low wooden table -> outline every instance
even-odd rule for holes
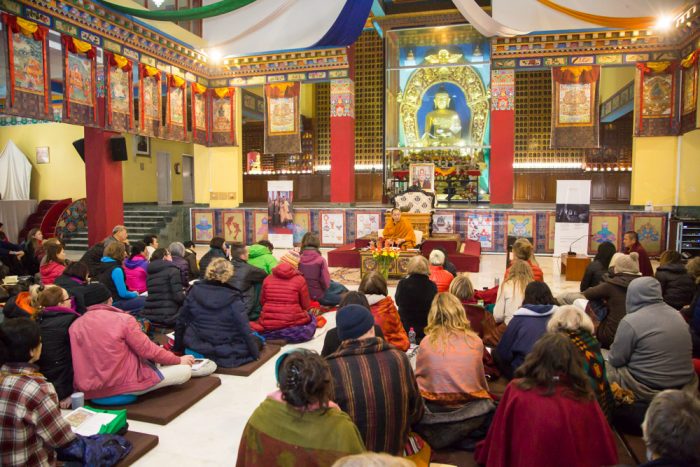
[[[401,251],[398,257],[395,258],[389,269],[389,277],[401,278],[407,275],[407,265],[411,258],[417,255],[420,255],[420,251]],[[361,276],[364,276],[368,272],[378,270],[378,265],[372,255],[371,251],[367,250],[360,250],[360,254],[361,260],[360,264]]]
[[[592,261],[590,257],[578,254],[574,256],[570,256],[566,253],[561,253],[561,273],[564,274],[567,281],[581,281],[588,265]]]

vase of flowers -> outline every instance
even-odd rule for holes
[[[392,246],[385,246],[381,247],[369,248],[376,263],[379,271],[384,277],[386,279],[388,279],[390,270],[392,264],[399,255],[400,249]]]

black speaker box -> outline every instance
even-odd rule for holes
[[[110,140],[110,145],[112,160],[115,161],[128,161],[126,142],[125,137],[112,137]]]
[[[84,138],[75,141],[72,143],[75,149],[83,161],[85,161],[84,142]]]

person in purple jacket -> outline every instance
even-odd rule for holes
[[[325,306],[335,306],[339,304],[343,295],[349,290],[341,284],[331,280],[328,266],[326,260],[319,251],[320,244],[319,237],[315,234],[311,232],[307,232],[302,239],[301,246],[301,256],[299,268],[307,283],[311,299]]]
[[[123,267],[125,278],[125,283],[129,290],[133,290],[140,294],[147,290],[147,270],[149,263],[146,251],[146,243],[137,240],[131,247],[131,255],[123,262]]]

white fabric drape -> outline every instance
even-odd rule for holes
[[[10,139],[0,155],[0,199],[5,200],[28,200],[30,193],[30,183],[32,166],[25,156],[12,140]]]
[[[514,29],[503,24],[497,21],[486,13],[474,0],[453,0],[454,4],[460,12],[469,22],[473,26],[483,35],[487,37],[499,36],[506,37],[525,34],[530,31]]]

